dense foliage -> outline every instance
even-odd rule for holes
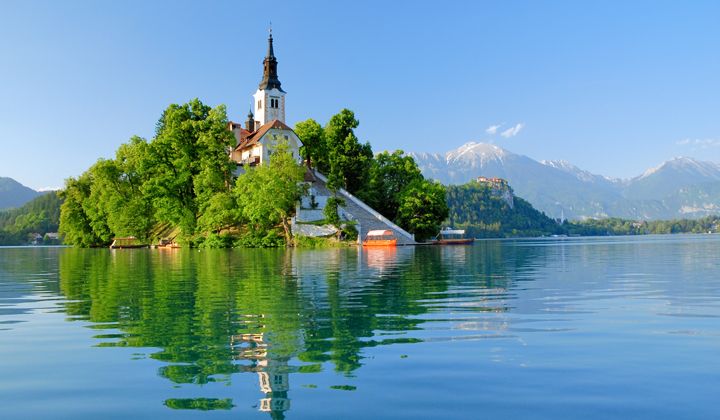
[[[368,185],[361,191],[361,196],[367,204],[391,220],[396,220],[401,198],[411,184],[424,180],[420,170],[412,157],[404,155],[403,151],[398,150],[392,153],[383,152],[376,155],[370,169]]]
[[[353,131],[360,124],[353,112],[344,108],[340,113],[334,115],[324,128],[312,118],[296,125],[295,131],[303,143],[303,149],[301,153],[306,161],[328,177],[328,187],[333,190],[343,188],[353,194],[357,193],[365,184],[369,176],[369,171],[373,158],[372,150],[369,143],[361,143]]]
[[[49,192],[34,199],[19,208],[4,211],[0,211],[0,245],[18,245],[30,243],[34,239],[30,236],[36,234],[43,237],[48,233],[57,232],[59,223],[60,209],[62,201],[56,192]],[[54,243],[47,238],[43,239],[43,243]]]
[[[114,159],[101,159],[79,177],[68,179],[62,195],[64,201],[60,218],[60,229],[67,243],[87,247],[108,245],[114,238],[132,236],[145,243],[169,236],[179,242],[206,247],[247,246],[278,246],[291,243],[290,220],[302,193],[303,168],[295,162],[283,139],[271,139],[272,157],[267,165],[249,168],[233,182],[233,163],[227,153],[234,144],[233,134],[228,128],[224,107],[210,108],[196,99],[186,104],[169,106],[158,121],[155,137],[149,141],[136,136],[118,149]],[[313,163],[329,177],[328,187],[337,192],[341,188],[371,200],[371,205],[381,206],[381,212],[422,239],[436,233],[447,213],[443,186],[424,180],[414,160],[401,152],[379,154],[376,159],[368,143],[361,143],[354,132],[359,123],[351,110],[343,109],[323,127],[311,119],[295,127],[304,145],[301,152],[308,164]],[[329,200],[329,211],[344,203],[337,196]],[[337,212],[333,211],[326,221],[338,225]]]
[[[276,146],[271,160],[268,165],[252,168],[238,178],[233,193],[243,221],[247,221],[253,231],[267,231],[278,225],[282,226],[286,243],[290,243],[291,238],[290,225],[290,214],[299,200],[303,191],[301,182],[303,178],[304,169],[296,164],[290,152],[284,144]]]
[[[234,137],[227,127],[225,107],[210,108],[196,99],[184,105],[171,105],[163,113],[157,124],[155,136],[150,142],[136,136],[118,149],[114,159],[101,159],[80,177],[67,179],[60,221],[60,230],[65,236],[65,243],[83,246],[105,246],[115,237],[134,236],[142,240],[149,240],[157,234],[156,226],[167,226],[178,233],[180,241],[189,241],[235,223],[237,214],[231,195],[232,171],[234,165],[228,157],[228,150],[234,143]]]
[[[526,236],[540,236],[564,233],[558,223],[532,207],[527,201],[512,195],[512,189],[498,189],[488,185],[473,181],[466,184],[447,187],[447,196],[449,209],[448,225],[460,229],[466,229],[469,236],[476,237],[503,237]]]
[[[423,241],[435,236],[440,230],[442,221],[448,216],[449,210],[446,199],[446,188],[440,183],[423,179],[414,181],[400,191],[396,222],[410,232],[415,234],[416,240]]]
[[[303,169],[295,163],[285,144],[278,140],[273,146],[273,155],[270,164],[247,169],[233,185],[232,170],[235,164],[229,159],[228,150],[234,143],[234,137],[228,129],[224,106],[211,109],[197,100],[184,105],[171,105],[163,114],[157,126],[156,136],[150,141],[135,137],[119,148],[114,160],[100,160],[81,176],[67,181],[61,217],[61,230],[65,236],[66,243],[83,246],[100,246],[109,244],[114,237],[134,236],[149,243],[166,233],[176,235],[179,241],[207,247],[248,246],[277,246],[289,240],[289,217],[301,193],[298,184],[302,179]],[[278,234],[278,228],[285,234]]]

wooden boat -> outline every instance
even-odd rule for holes
[[[110,246],[110,249],[118,249],[139,248],[147,248],[149,245],[141,243],[136,237],[131,236],[129,237],[115,238]]]
[[[437,241],[435,242],[439,245],[465,245],[474,243],[474,238],[467,238],[465,235],[466,231],[457,229],[443,228],[437,236]]]
[[[392,230],[370,230],[365,237],[362,246],[397,246],[397,239],[394,234]]]

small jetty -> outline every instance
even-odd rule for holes
[[[115,238],[109,248],[112,249],[120,249],[141,248],[146,248],[149,246],[143,243],[133,236],[125,237]]]

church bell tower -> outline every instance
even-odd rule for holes
[[[285,98],[286,92],[282,90],[281,83],[278,78],[277,71],[277,60],[274,55],[272,31],[271,29],[268,40],[268,51],[263,63],[263,77],[254,96],[255,119],[256,129],[261,126],[273,120],[278,120],[285,123]]]

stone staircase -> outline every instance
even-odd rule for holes
[[[340,216],[348,220],[357,222],[356,228],[358,229],[360,238],[364,238],[369,230],[392,230],[397,238],[398,245],[414,245],[418,243],[414,240],[414,235],[404,230],[386,218],[353,195],[341,188],[338,193],[345,201],[345,206],[340,209]],[[324,194],[331,195],[331,192],[326,188],[327,178],[315,170],[314,173],[316,180],[313,187]]]

